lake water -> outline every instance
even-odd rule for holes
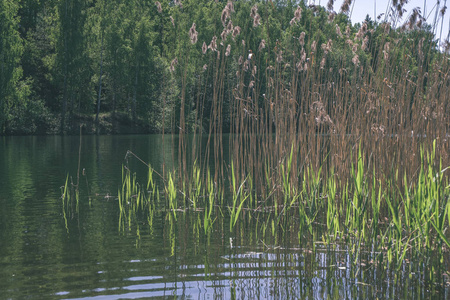
[[[297,233],[288,230],[280,236],[262,236],[254,222],[240,225],[231,233],[226,218],[216,220],[210,233],[206,235],[200,225],[200,214],[193,211],[178,214],[177,221],[163,211],[155,213],[151,222],[146,215],[139,217],[125,230],[119,230],[119,211],[117,192],[121,182],[122,168],[128,149],[160,171],[164,162],[167,169],[174,168],[177,154],[171,137],[166,135],[164,143],[160,135],[134,135],[128,136],[83,136],[81,146],[79,137],[0,137],[0,299],[139,299],[143,298],[250,299],[347,299],[450,298],[446,276],[439,276],[439,282],[429,282],[427,272],[443,272],[433,261],[428,260],[404,265],[400,272],[372,263],[373,253],[361,253],[358,263],[354,264],[355,257],[350,244],[327,246],[319,242],[306,241],[298,242]],[[61,193],[67,173],[76,181],[79,160],[80,164],[80,203],[78,212],[72,211],[64,218]],[[145,179],[146,169],[142,163],[128,156],[128,165]]]

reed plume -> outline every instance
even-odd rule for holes
[[[239,35],[241,31],[241,27],[237,26],[236,25],[233,29],[232,36],[233,40],[235,40],[235,38]]]
[[[209,49],[214,52],[217,50],[217,37],[215,36],[213,36],[211,41],[209,45],[208,44],[208,49]]]
[[[344,14],[348,13],[348,12],[350,8],[350,6],[352,2],[352,0],[344,0],[344,1],[340,9],[341,13],[345,13]]]
[[[299,6],[294,13],[294,17],[291,19],[290,24],[292,26],[300,21],[302,12],[302,8]]]
[[[334,1],[335,0],[329,0],[327,4],[327,8],[329,11],[333,11]]]
[[[259,51],[260,51],[266,47],[266,43],[264,39],[262,39],[259,45],[258,50]]]
[[[331,23],[332,23],[335,17],[336,17],[336,13],[334,12],[332,12],[328,14],[328,22]]]
[[[231,49],[231,45],[229,44],[226,49],[225,53],[225,57],[226,55],[227,57],[230,55]]]
[[[178,63],[178,59],[176,58],[174,58],[171,63],[170,66],[170,71],[173,72],[175,71],[175,68]]]
[[[226,23],[229,16],[230,12],[228,8],[228,6],[226,6],[223,10],[221,16],[221,21],[223,25],[223,27],[226,27]]]
[[[162,7],[160,2],[158,1],[156,1],[155,4],[157,7],[157,9],[158,13],[162,13]]]
[[[336,34],[340,37],[342,37],[343,36],[340,28],[338,24],[335,25],[336,30]]]
[[[196,30],[196,25],[197,24],[193,23],[189,31],[189,35],[191,43],[194,44],[197,42],[198,38],[198,32]]]
[[[258,8],[256,3],[251,9],[250,17],[253,19],[253,27],[258,27],[260,24],[260,15],[258,13]]]
[[[305,44],[305,37],[306,33],[305,32],[301,32],[299,38],[299,44],[303,47]]]

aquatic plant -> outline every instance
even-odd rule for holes
[[[406,257],[429,256],[449,250],[448,228],[450,220],[448,170],[450,144],[448,134],[450,61],[446,53],[438,51],[430,32],[418,30],[404,33],[392,28],[387,20],[379,24],[363,24],[356,30],[343,24],[333,15],[329,20],[327,37],[323,31],[309,37],[305,30],[311,34],[314,22],[306,22],[307,14],[330,15],[319,7],[303,8],[292,12],[293,20],[285,35],[274,37],[260,31],[271,26],[271,19],[254,4],[247,26],[240,26],[239,34],[231,42],[226,36],[243,20],[234,20],[231,8],[223,9],[223,33],[219,38],[214,35],[208,47],[194,48],[199,37],[195,23],[185,34],[193,44],[187,43],[186,52],[175,70],[178,59],[174,58],[171,70],[180,74],[180,101],[177,113],[172,115],[173,135],[178,134],[177,152],[171,154],[178,159],[178,167],[162,173],[161,189],[164,204],[155,205],[155,197],[159,199],[158,186],[151,179],[155,170],[150,165],[146,190],[141,187],[129,169],[123,169],[122,185],[118,193],[120,213],[119,229],[130,228],[138,211],[149,211],[149,223],[154,213],[164,210],[167,221],[175,222],[191,213],[195,215],[197,232],[203,227],[206,236],[221,219],[226,221],[230,232],[238,234],[246,224],[257,224],[263,239],[294,234],[300,243],[311,240],[313,252],[317,241],[329,245],[345,244],[356,266],[363,252],[370,251],[376,261],[400,266]],[[195,88],[188,89],[187,76],[198,70]],[[400,50],[417,47],[418,55],[406,54]],[[189,68],[190,59],[198,63],[198,68]],[[340,9],[347,13],[350,0]],[[192,145],[188,146],[189,134],[193,134]],[[200,143],[203,136],[207,139],[206,146]]]
[[[430,183],[424,188],[424,182],[429,179],[422,168],[440,172],[434,158],[437,154],[445,165],[449,165],[448,117],[442,113],[449,110],[446,85],[449,63],[446,55],[437,53],[428,39],[428,55],[415,59],[408,57],[398,67],[397,50],[390,46],[394,38],[405,44],[418,42],[412,33],[411,40],[402,40],[400,34],[393,30],[385,30],[390,26],[387,22],[371,29],[366,22],[354,33],[350,30],[329,38],[327,44],[310,37],[305,42],[305,32],[300,33],[299,45],[290,39],[273,41],[267,36],[256,53],[251,51],[248,40],[233,48],[243,49],[235,65],[229,65],[226,57],[219,55],[211,56],[213,72],[212,98],[208,140],[215,144],[211,151],[208,147],[203,166],[214,165],[214,179],[218,186],[230,186],[229,206],[230,216],[230,230],[235,227],[240,213],[266,211],[263,228],[271,228],[272,233],[278,230],[284,231],[289,225],[287,219],[294,216],[298,226],[313,235],[315,224],[326,218],[326,229],[322,239],[332,244],[339,238],[350,239],[358,254],[363,244],[379,242],[386,250],[389,262],[403,260],[412,243],[432,249],[448,224],[447,209],[448,190]],[[220,104],[230,101],[229,120],[229,167],[224,169],[223,140]],[[302,9],[295,12],[290,34],[295,32],[295,26],[302,22]],[[416,72],[415,67],[429,70],[426,84],[423,71]],[[333,28],[340,28],[334,17],[329,20]],[[417,32],[423,43],[427,38],[425,32]],[[223,81],[230,81],[233,88],[227,91]],[[346,47],[352,49],[352,55],[343,57]],[[252,19],[256,16],[258,6],[252,8]],[[411,204],[411,194],[416,195],[415,204]],[[259,16],[257,24],[265,22],[264,17]],[[426,161],[422,158],[425,152],[430,153]],[[230,78],[226,76],[226,72],[237,75]],[[400,174],[413,177],[401,179]],[[414,221],[412,214],[420,214]],[[442,180],[448,180],[442,171]],[[385,55],[370,56],[377,52]],[[265,49],[272,46],[273,53]],[[220,176],[228,170],[228,176]],[[297,207],[295,215],[291,207]],[[206,98],[198,103],[207,103]],[[201,157],[196,152],[192,157]]]
[[[146,214],[150,226],[152,226],[153,215],[156,208],[156,205],[159,201],[159,188],[154,182],[153,175],[153,171],[149,165],[147,184],[147,188],[141,186],[137,180],[135,172],[133,174],[128,167],[122,165],[122,184],[118,191],[119,217],[119,231],[124,233],[125,229],[131,230],[138,217],[139,214]],[[151,191],[147,189],[152,188]]]
[[[448,187],[448,178],[443,175],[448,169],[443,169],[441,164],[435,166],[435,147],[430,151],[422,151],[421,162],[421,169],[415,180],[408,180],[406,175],[401,178],[396,171],[391,178],[375,179],[376,167],[373,166],[372,174],[366,169],[363,152],[359,146],[356,158],[351,163],[351,180],[340,181],[333,171],[324,180],[321,174],[321,167],[316,174],[310,164],[303,168],[302,180],[298,181],[292,188],[287,184],[288,176],[284,177],[279,192],[283,199],[280,205],[266,206],[262,203],[255,205],[250,199],[256,195],[250,174],[240,183],[231,175],[232,199],[230,205],[217,203],[218,188],[208,173],[207,189],[196,196],[200,199],[205,198],[200,207],[193,202],[183,212],[183,217],[190,208],[194,214],[202,215],[202,221],[196,226],[202,226],[207,236],[217,220],[228,219],[230,232],[243,227],[238,223],[255,222],[260,225],[262,237],[267,239],[267,230],[274,237],[282,233],[297,232],[299,241],[312,239],[317,242],[319,226],[323,243],[333,245],[342,243],[350,245],[355,255],[353,263],[357,264],[362,252],[370,249],[382,262],[384,258],[391,264],[395,264],[399,268],[406,257],[413,257],[441,251],[450,245],[445,233],[448,227],[450,191]],[[142,209],[144,203],[148,203],[148,199],[140,195],[148,194],[140,190],[135,175],[125,168],[123,188],[119,194],[119,206],[127,196],[128,203],[135,203],[135,209],[128,210],[128,214],[123,213],[123,219],[130,221],[137,209]],[[166,208],[160,206],[159,211],[167,209],[172,220],[177,221],[177,199],[183,195],[177,192],[170,172],[165,183]],[[149,221],[157,210],[151,205]],[[235,173],[234,164],[231,162],[231,174]],[[222,214],[223,208],[228,208],[229,214]],[[398,189],[401,180],[404,189]]]

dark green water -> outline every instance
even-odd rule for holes
[[[210,234],[205,234],[200,225],[200,215],[194,212],[180,213],[176,222],[163,212],[155,214],[152,223],[144,215],[124,231],[119,231],[119,209],[116,197],[121,180],[121,170],[128,149],[160,170],[164,161],[167,169],[173,169],[177,154],[169,135],[163,142],[161,136],[148,135],[144,136],[83,136],[81,150],[80,171],[80,202],[79,213],[73,212],[67,216],[67,227],[62,212],[61,188],[68,173],[76,180],[80,142],[79,137],[0,137],[0,299],[133,299],[148,298],[249,299],[351,299],[446,298],[450,296],[446,276],[437,276],[430,282],[428,272],[440,273],[444,271],[433,261],[406,262],[400,272],[373,263],[373,253],[362,253],[359,264],[350,263],[355,259],[353,252],[342,246],[328,247],[309,241],[298,242],[297,233],[287,231],[281,236],[262,236],[253,223],[243,224],[231,233],[226,220],[216,220]],[[128,158],[129,165],[145,178],[146,168],[135,159]]]

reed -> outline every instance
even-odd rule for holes
[[[67,174],[65,184],[62,189],[62,197],[61,195],[62,203],[62,209],[65,226],[67,233],[69,233],[69,229],[68,225],[67,216],[68,207],[71,199],[71,194],[69,190],[69,174]]]
[[[128,167],[122,166],[122,184],[118,191],[119,217],[119,231],[124,232],[126,228],[130,231],[140,214],[146,214],[150,226],[152,226],[153,216],[156,209],[156,205],[159,201],[159,187],[154,183],[153,176],[153,171],[150,166],[149,168],[146,188],[138,183],[136,173],[132,173]],[[153,188],[150,191],[149,188]]]
[[[245,202],[250,196],[251,192],[245,192],[244,190],[244,186],[248,178],[245,179],[239,186],[239,188],[235,189],[236,188],[236,184],[235,179],[233,174],[232,176],[232,180],[234,188],[233,189],[232,206],[230,209],[230,230],[231,232],[234,226],[235,226],[241,212],[243,208],[243,206]],[[232,175],[234,172],[234,168],[232,163],[231,167],[232,171]]]
[[[420,170],[414,180],[408,180],[407,176],[398,176],[398,172],[383,179],[376,179],[376,166],[370,173],[365,165],[364,154],[360,147],[351,164],[351,180],[339,181],[332,168],[329,176],[322,180],[321,169],[316,173],[310,165],[305,166],[296,187],[290,189],[287,184],[288,176],[284,177],[280,191],[285,199],[282,205],[278,208],[275,200],[273,206],[255,206],[250,197],[256,194],[249,175],[240,183],[232,176],[230,185],[234,187],[231,196],[232,201],[229,207],[226,201],[221,205],[219,199],[220,192],[209,171],[207,188],[197,197],[208,201],[193,202],[184,210],[183,216],[190,210],[204,220],[197,225],[202,226],[206,235],[210,233],[216,221],[223,219],[222,209],[228,207],[229,212],[229,228],[232,233],[236,229],[241,230],[253,222],[260,224],[262,237],[266,239],[268,231],[273,238],[289,231],[297,232],[299,241],[312,239],[317,242],[317,226],[322,227],[322,242],[332,245],[345,242],[352,246],[355,255],[353,263],[357,264],[362,252],[371,249],[382,261],[384,256],[387,262],[399,268],[405,257],[411,257],[439,252],[444,247],[449,247],[449,241],[445,233],[448,227],[450,191],[448,187],[448,178],[443,174],[449,169],[435,163],[435,147],[430,151],[422,151]],[[177,193],[172,174],[168,172],[168,178],[164,183],[166,205],[158,209],[155,201],[145,196],[155,194],[142,190],[134,175],[125,167],[122,188],[119,192],[119,202],[122,231],[125,223],[130,229],[138,211],[148,211],[148,221],[152,222],[154,212],[169,209],[170,219],[177,223],[178,199],[183,193]],[[232,174],[236,171],[231,163]]]
[[[67,215],[70,215],[72,219],[74,214],[79,214],[80,197],[79,186],[73,182],[73,177],[67,174],[65,184],[61,188],[61,193],[62,193],[61,197],[62,201],[63,213],[67,229]]]
[[[450,219],[448,168],[449,164],[450,61],[447,53],[438,50],[431,31],[422,28],[413,20],[412,29],[393,28],[388,17],[383,22],[353,27],[342,22],[343,15],[324,21],[332,14],[318,7],[310,8],[300,6],[283,35],[276,37],[269,35],[271,25],[269,15],[257,13],[260,4],[251,7],[247,13],[252,17],[239,25],[239,35],[230,29],[244,20],[233,20],[233,11],[223,8],[223,35],[212,37],[209,46],[195,47],[199,27],[191,26],[189,45],[180,68],[173,76],[180,73],[181,101],[177,131],[179,136],[178,153],[179,167],[169,172],[163,171],[164,209],[170,211],[167,218],[177,221],[177,211],[182,210],[184,216],[193,210],[207,235],[227,209],[230,232],[242,230],[244,224],[255,221],[260,227],[262,237],[293,231],[300,242],[313,239],[312,245],[320,238],[329,245],[346,242],[353,251],[355,265],[363,252],[370,248],[379,260],[400,265],[406,256],[429,255],[449,246],[448,230]],[[132,216],[126,205],[130,202],[141,208],[148,204],[148,190],[157,191],[157,186],[150,179],[153,171],[150,166],[146,192],[127,170],[118,196],[122,219],[130,222]],[[196,89],[188,89],[189,62],[198,62]],[[187,136],[192,133],[197,137],[207,137],[206,147],[202,147],[200,140],[194,139],[193,147],[187,147]],[[189,102],[196,103],[194,113],[185,112]],[[236,3],[235,11],[246,8],[244,3]],[[418,49],[417,53],[409,53],[405,49]]]

